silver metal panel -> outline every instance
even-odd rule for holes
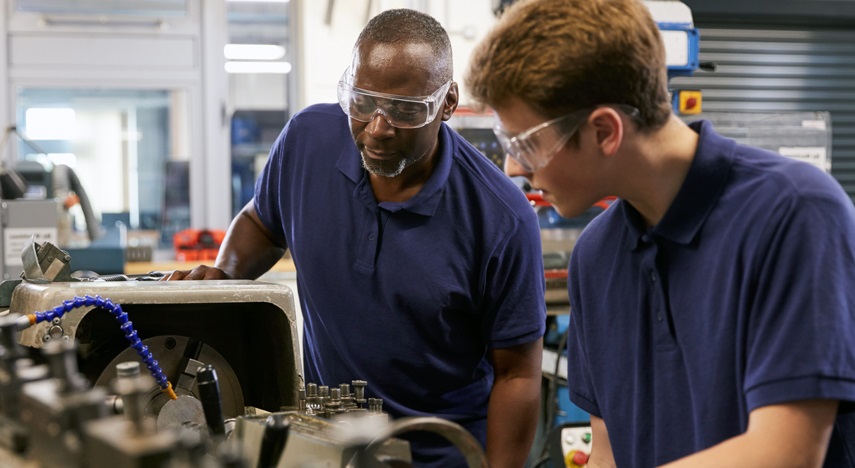
[[[831,135],[833,127],[829,112],[783,112],[779,113],[741,112],[705,112],[695,116],[683,116],[684,120],[694,120],[698,117],[711,121],[719,134],[744,144],[761,148],[810,163],[825,171],[829,170],[830,159],[832,155],[831,142]]]
[[[23,247],[27,245],[31,236],[35,236],[37,242],[42,243],[47,242],[56,243],[58,235],[59,206],[57,200],[1,200],[0,205],[0,250],[4,258],[0,261],[0,275],[4,280],[17,278],[23,270],[21,255]]]
[[[700,30],[700,62],[715,62],[716,70],[712,72],[699,71],[692,77],[683,77],[672,79],[672,87],[679,89],[700,89],[703,93],[703,111],[716,113],[739,112],[771,113],[784,112],[829,112],[832,125],[832,174],[855,201],[855,82],[851,78],[855,72],[855,22],[848,27],[823,25],[805,18],[792,17],[780,26],[757,24],[751,17],[735,14],[705,22],[703,15],[693,9],[695,22]],[[808,2],[801,2],[804,8],[811,8]]]

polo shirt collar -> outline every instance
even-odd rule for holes
[[[658,224],[649,229],[644,226],[643,219],[636,209],[623,199],[620,203],[626,224],[632,234],[627,239],[629,249],[634,249],[650,235],[668,240],[681,245],[688,245],[694,240],[717,203],[725,187],[733,162],[736,143],[715,133],[710,122],[702,120],[689,124],[691,128],[699,134],[698,146],[686,177],[676,197]]]
[[[453,156],[457,142],[452,137],[450,128],[443,122],[440,126],[437,158],[437,163],[432,174],[417,194],[405,202],[399,203],[381,203],[383,208],[393,212],[403,209],[413,213],[431,217],[439,205],[443,191],[446,185],[451,171]],[[338,169],[349,179],[356,184],[353,195],[369,205],[377,205],[371,189],[367,171],[362,167],[361,157],[354,143],[344,149],[337,162]]]

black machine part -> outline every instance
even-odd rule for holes
[[[16,199],[24,197],[26,192],[27,184],[26,182],[19,172],[6,166],[6,164],[2,164],[0,167],[0,196],[3,199]]]
[[[277,466],[286,444],[290,425],[290,422],[286,414],[280,413],[275,413],[268,416],[265,425],[264,433],[257,465],[257,468],[269,468]]]
[[[196,383],[207,426],[212,436],[221,436],[225,435],[225,421],[222,406],[222,400],[217,373],[213,365],[207,364],[198,368],[196,374]]]

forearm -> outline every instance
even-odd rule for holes
[[[590,457],[586,465],[585,464],[586,468],[615,468],[616,466],[613,460],[609,459],[603,459],[592,457]]]
[[[779,444],[757,439],[748,434],[742,434],[712,447],[676,461],[662,466],[661,468],[698,468],[730,466],[735,464],[741,466],[792,467],[820,467],[822,459],[812,462],[808,459],[793,459],[786,450],[782,450]]]
[[[488,412],[487,455],[491,468],[511,467],[518,468],[524,466],[536,431],[540,393],[540,376],[535,377],[496,379],[490,398]]]
[[[830,400],[806,400],[760,408],[751,412],[748,429],[743,434],[724,441],[714,446],[666,465],[662,468],[700,468],[738,465],[743,466],[783,467],[792,468],[822,466],[830,439],[838,402]]]
[[[284,254],[285,250],[280,248],[273,248],[255,259],[251,259],[232,249],[221,249],[214,266],[221,269],[234,279],[256,279],[273,267]]]
[[[591,414],[590,419],[592,439],[591,449],[587,463],[587,468],[615,468],[616,466],[607,429],[602,418]]]
[[[237,279],[256,279],[267,271],[281,259],[285,252],[284,242],[276,242],[270,233],[263,225],[254,210],[253,202],[250,201],[232,222],[221,246],[214,266],[220,268],[231,277]]]

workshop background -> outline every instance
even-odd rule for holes
[[[352,44],[367,19],[383,9],[408,6],[434,15],[449,31],[455,56],[455,78],[460,84],[472,48],[493,23],[501,1],[400,0],[300,1],[102,0],[5,0],[0,11],[0,80],[7,85],[0,95],[0,125],[5,131],[0,162],[34,172],[33,161],[70,165],[93,205],[89,216],[76,208],[69,245],[86,244],[84,224],[122,220],[134,245],[150,245],[155,234],[154,250],[171,250],[174,233],[188,228],[222,230],[250,196],[252,182],[272,141],[290,114],[312,103],[335,101],[335,84],[349,61]],[[722,1],[686,0],[700,33],[700,61],[714,63],[717,69],[672,80],[673,88],[701,89],[705,112],[831,112],[832,173],[851,195],[855,193],[855,84],[848,78],[855,69],[855,3],[851,0]],[[461,104],[465,107],[469,98],[463,86]]]

